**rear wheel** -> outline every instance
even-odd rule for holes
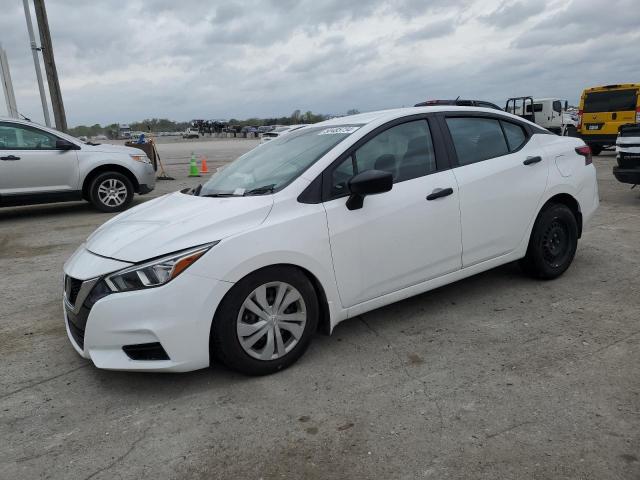
[[[276,372],[293,364],[306,350],[316,329],[319,316],[318,301],[315,290],[306,276],[297,268],[276,266],[262,269],[239,281],[229,292],[220,305],[214,317],[210,342],[212,355],[230,368],[249,375],[263,375]]]
[[[577,222],[573,212],[564,204],[552,204],[540,212],[534,225],[526,255],[519,263],[524,271],[535,278],[546,279],[556,278],[566,271],[572,262],[577,248],[578,230]]]
[[[93,180],[89,189],[89,200],[97,209],[107,213],[122,211],[131,203],[134,195],[134,190],[131,181],[124,175],[118,172],[105,172],[100,174]]]

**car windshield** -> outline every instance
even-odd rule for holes
[[[254,195],[271,193],[285,187],[332,148],[360,128],[361,125],[343,125],[339,126],[324,126],[302,128],[284,136],[276,138],[248,152],[215,174],[200,190],[199,196],[235,196]]]

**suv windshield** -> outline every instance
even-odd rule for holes
[[[329,126],[302,128],[257,147],[237,159],[229,165],[215,174],[200,190],[200,196],[239,196],[271,193],[285,187],[332,148],[358,129],[362,125],[342,125],[333,127]]]

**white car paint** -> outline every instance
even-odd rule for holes
[[[34,194],[45,192],[54,193],[77,192],[82,191],[86,179],[99,167],[114,165],[124,168],[134,176],[139,185],[144,185],[149,192],[155,187],[155,172],[152,164],[132,160],[131,155],[147,157],[141,150],[129,147],[107,144],[92,145],[83,143],[74,137],[47,127],[21,120],[0,118],[0,122],[26,126],[52,134],[77,146],[78,150],[50,150],[0,149],[0,158],[12,155],[19,157],[19,161],[0,161],[0,198],[4,196]]]
[[[481,108],[441,106],[389,110],[333,119],[318,126],[363,125],[329,151],[283,189],[272,194],[246,197],[206,198],[176,193],[139,205],[110,220],[91,235],[63,267],[66,275],[84,281],[91,281],[128,265],[205,243],[220,241],[181,274],[161,287],[112,294],[96,302],[89,314],[82,349],[68,332],[75,350],[101,368],[131,370],[186,371],[209,366],[209,334],[214,313],[226,293],[241,279],[264,266],[287,264],[298,266],[313,275],[325,293],[331,329],[345,319],[524,257],[536,215],[548,199],[559,193],[572,195],[578,202],[585,225],[599,204],[594,167],[573,151],[584,143],[577,139],[535,133],[523,149],[509,155],[443,171],[395,184],[390,192],[366,197],[363,209],[349,211],[345,206],[345,197],[321,203],[300,203],[297,198],[307,186],[347,149],[381,125],[409,115],[445,112],[473,112],[525,121],[509,114]],[[124,344],[161,342],[171,360],[133,361],[121,350]],[[568,176],[561,173],[556,158],[566,156],[578,166]],[[427,203],[424,197],[439,188],[452,187],[454,194]],[[543,157],[541,162],[526,167],[522,161],[534,154]]]

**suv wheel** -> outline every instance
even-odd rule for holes
[[[552,279],[556,278],[566,271],[572,262],[577,248],[578,230],[576,219],[573,213],[565,204],[553,204],[541,211],[534,225],[526,255],[519,263],[525,272],[536,278],[543,279]]]
[[[211,354],[230,368],[249,375],[263,375],[276,372],[293,364],[306,350],[316,329],[319,315],[319,306],[315,290],[306,276],[296,268],[275,266],[262,269],[244,278],[233,287],[219,306],[214,319],[210,338]]]
[[[91,203],[99,210],[105,212],[118,212],[123,210],[131,203],[134,194],[132,182],[124,175],[118,172],[106,172],[98,175],[92,182],[89,191],[89,198]]]

